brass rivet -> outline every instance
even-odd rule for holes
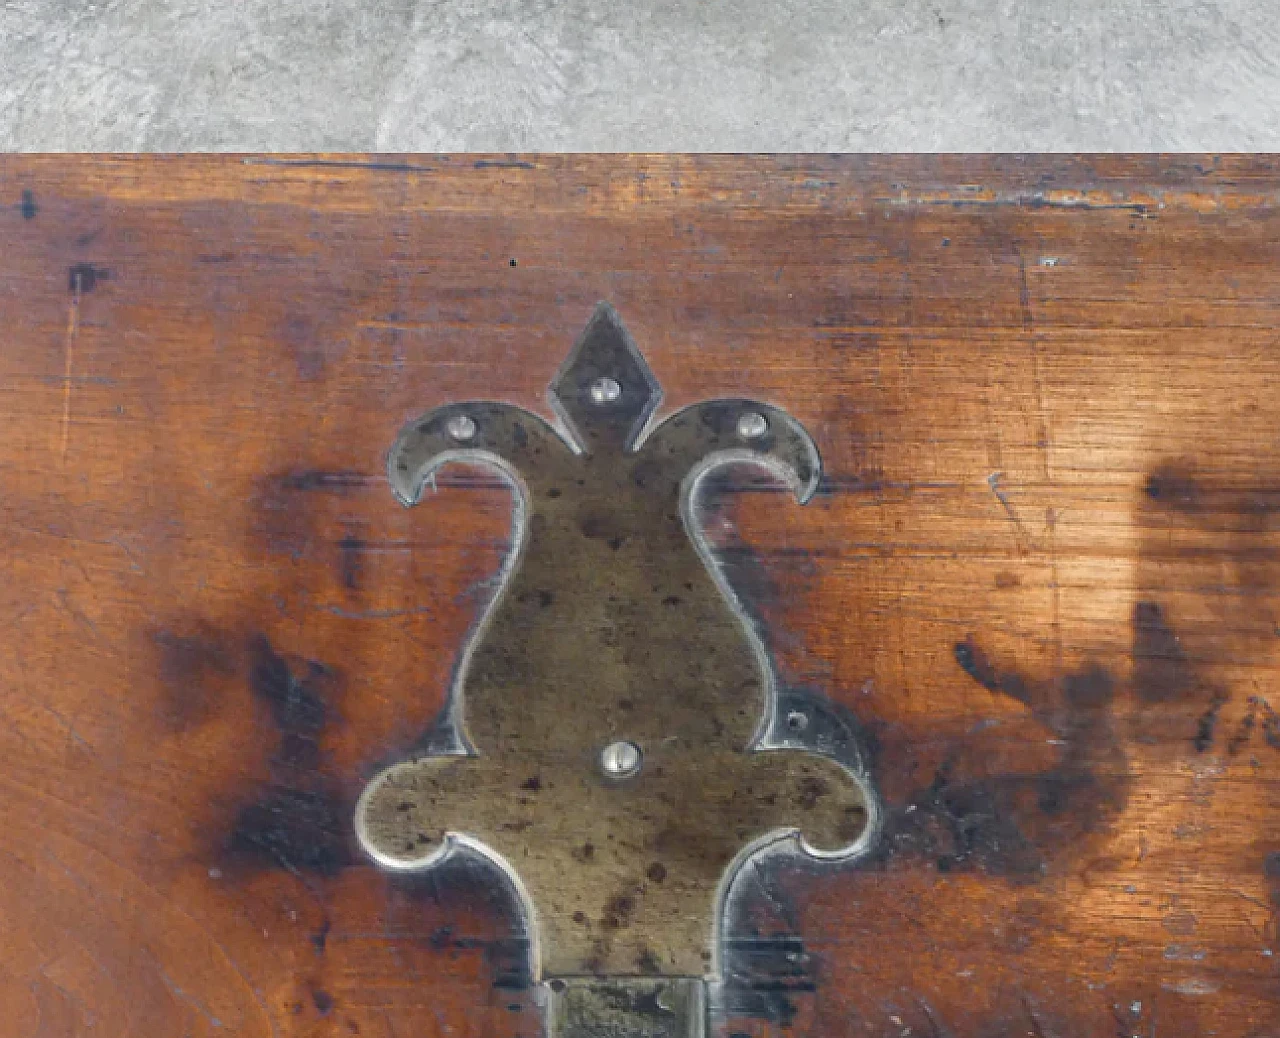
[[[739,417],[737,425],[737,433],[740,438],[746,440],[753,440],[762,437],[768,430],[768,421],[764,416],[756,412],[746,412]]]
[[[589,391],[592,402],[597,405],[606,405],[614,402],[620,397],[622,390],[620,383],[613,378],[601,377],[592,383]]]
[[[477,427],[475,421],[466,415],[457,415],[447,420],[446,429],[449,436],[456,441],[463,442],[471,440],[476,435]]]
[[[613,779],[621,779],[635,775],[640,770],[642,759],[641,751],[637,745],[625,740],[620,740],[607,745],[600,755],[600,766],[606,776]]]

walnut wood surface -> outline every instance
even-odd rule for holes
[[[405,421],[446,401],[495,396],[548,415],[542,390],[598,300],[614,303],[667,392],[663,413],[711,395],[758,397],[789,410],[814,434],[827,471],[817,498],[798,510],[743,476],[727,482],[708,524],[748,605],[764,619],[784,682],[821,690],[863,723],[888,821],[878,856],[855,870],[761,867],[746,878],[728,960],[722,1035],[1154,1035],[1280,1035],[1280,638],[1280,397],[1280,168],[1262,158],[129,158],[0,158],[0,481],[0,639],[0,1033],[25,1036],[535,1036],[542,1026],[510,897],[461,865],[423,879],[386,877],[359,856],[349,834],[353,800],[378,768],[405,755],[437,712],[459,647],[506,546],[509,498],[489,476],[456,471],[417,509],[397,505],[383,475],[384,454]]]

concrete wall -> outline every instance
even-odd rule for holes
[[[844,0],[632,0],[100,0],[5,0],[0,8],[0,148],[101,150],[1280,150],[1280,0]]]

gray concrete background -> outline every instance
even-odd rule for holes
[[[7,150],[753,150],[1280,150],[1280,0],[1039,0],[800,0],[772,3],[762,0],[453,0],[0,0],[0,148]]]

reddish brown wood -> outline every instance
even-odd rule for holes
[[[490,478],[459,472],[452,488],[409,512],[393,502],[382,472],[384,453],[404,421],[445,400],[495,396],[546,413],[541,391],[598,299],[615,304],[668,393],[664,411],[715,394],[761,397],[789,410],[814,433],[828,470],[824,490],[807,509],[779,508],[774,494],[727,493],[712,524],[791,684],[821,687],[867,726],[890,821],[880,858],[859,870],[761,876],[742,924],[765,974],[796,950],[782,994],[737,987],[724,1035],[1280,1035],[1279,627],[1280,172],[1271,158],[319,158],[0,158],[2,365],[0,655],[0,1017],[12,1035],[536,1035],[541,1016],[520,982],[518,924],[501,896],[457,874],[397,883],[362,862],[348,836],[352,799],[381,764],[401,756],[439,707],[455,653],[505,545],[508,498]]]

